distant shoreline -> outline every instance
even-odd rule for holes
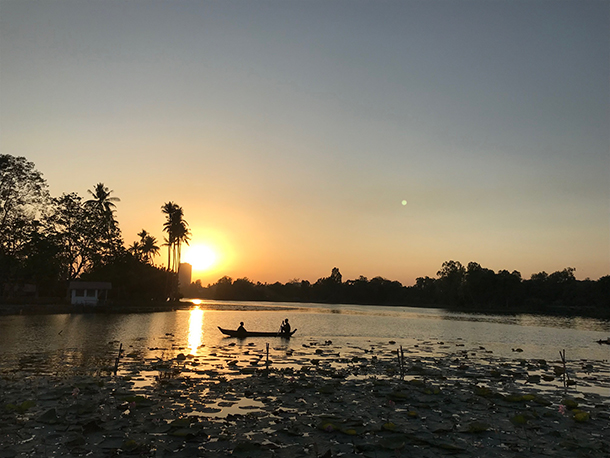
[[[0,304],[0,316],[23,315],[83,314],[99,313],[105,314],[154,313],[190,309],[194,304],[189,302],[200,298],[189,298],[181,301],[128,301],[96,306],[75,305],[58,302],[7,304]],[[584,308],[548,306],[542,307],[536,310],[526,307],[519,308],[515,307],[498,309],[493,307],[450,307],[437,304],[339,304],[323,302],[305,302],[281,301],[296,306],[303,304],[344,305],[357,306],[374,306],[425,308],[444,310],[448,312],[501,315],[534,315],[572,317],[583,317],[610,320],[610,310],[605,310],[594,307]],[[275,301],[260,301],[236,300],[233,302],[250,303],[272,303]],[[205,298],[200,299],[205,301],[224,302],[220,300]]]
[[[180,309],[189,309],[193,304],[182,302],[140,302],[136,301],[127,303],[117,303],[110,305],[90,306],[59,303],[33,304],[0,304],[0,316],[21,315],[42,315],[65,314],[78,314],[101,313],[105,314],[148,313],[172,311]]]

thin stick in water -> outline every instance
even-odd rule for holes
[[[118,353],[116,358],[115,361],[114,375],[116,376],[118,371],[119,362],[121,357],[122,351],[122,343],[120,343],[120,345]]]

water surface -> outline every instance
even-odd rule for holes
[[[109,364],[116,354],[119,345],[143,358],[158,357],[171,358],[180,353],[205,356],[219,346],[232,342],[242,345],[252,342],[270,341],[286,350],[298,348],[311,342],[332,340],[336,345],[356,345],[363,346],[391,341],[412,350],[427,342],[443,342],[447,347],[484,348],[495,356],[557,360],[562,349],[570,360],[604,361],[610,357],[610,347],[596,343],[610,336],[610,321],[590,318],[519,315],[514,316],[447,312],[439,309],[400,307],[308,304],[202,301],[189,310],[136,314],[79,314],[11,316],[0,317],[0,372],[28,371],[54,373],[69,367],[85,369]],[[218,326],[235,329],[243,320],[247,329],[259,331],[277,331],[283,318],[288,318],[297,332],[291,340],[255,338],[243,340],[225,338],[218,330]]]

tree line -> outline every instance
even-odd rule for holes
[[[2,154],[0,158],[0,299],[5,302],[30,297],[61,298],[66,297],[68,282],[75,280],[112,282],[111,297],[117,300],[162,300],[178,298],[178,286],[177,273],[182,245],[190,240],[190,233],[182,207],[171,201],[160,208],[167,218],[162,230],[167,234],[164,243],[168,250],[168,267],[155,266],[154,259],[160,252],[159,241],[145,229],[138,233],[139,240],[126,248],[115,214],[118,197],[112,195],[113,191],[100,182],[88,190],[89,198],[84,198],[73,192],[54,197],[49,194],[47,182],[32,162],[25,158]]]
[[[458,261],[451,260],[443,263],[435,278],[419,276],[413,286],[404,286],[399,282],[380,277],[368,278],[361,276],[356,279],[344,281],[338,268],[333,268],[330,275],[319,279],[313,283],[306,280],[292,280],[284,284],[254,282],[246,278],[233,279],[227,276],[220,278],[216,283],[204,286],[198,281],[183,289],[185,297],[222,300],[335,303],[373,305],[430,306],[464,311],[522,313],[558,313],[610,317],[610,276],[605,276],[595,281],[587,279],[582,281],[577,280],[574,275],[575,269],[570,267],[550,274],[543,272],[533,274],[530,279],[524,280],[518,271],[501,270],[496,272],[473,261],[464,266]]]

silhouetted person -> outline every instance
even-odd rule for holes
[[[244,326],[244,322],[240,322],[240,326],[238,327],[237,332],[238,334],[245,335],[247,332]]]
[[[285,319],[282,323],[282,325],[280,329],[280,332],[283,334],[290,334],[291,330],[291,327],[288,321],[288,319]]]

